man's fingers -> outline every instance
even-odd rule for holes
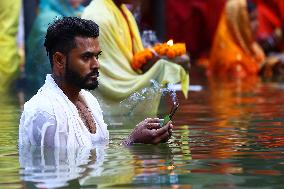
[[[172,121],[171,120],[165,125],[170,127],[169,128],[169,129],[173,129]]]
[[[170,133],[167,131],[165,132],[161,135],[157,136],[154,141],[155,144],[162,142],[162,141],[165,142],[170,138]]]
[[[169,129],[172,130],[173,129],[173,125],[171,121],[169,124]]]
[[[169,128],[169,124],[166,124],[165,126],[156,130],[156,134],[158,138],[160,136],[162,135],[166,132],[168,132]]]
[[[147,128],[150,129],[159,129],[160,127],[160,123],[147,123]]]
[[[173,131],[170,127],[168,131],[170,136],[171,136]]]
[[[160,119],[158,118],[148,118],[144,120],[148,123],[156,123],[160,122]]]

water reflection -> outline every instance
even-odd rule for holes
[[[252,112],[254,112],[255,106],[254,104],[256,103],[258,99],[256,95],[256,91],[258,91],[260,87],[260,82],[259,78],[255,77],[251,77],[244,80],[240,80],[235,82],[225,81],[220,82],[220,81],[211,79],[208,86],[209,94],[208,102],[211,108],[211,113],[210,117],[214,118],[208,125],[208,133],[209,135],[205,137],[207,139],[204,145],[213,147],[215,151],[211,151],[210,156],[215,159],[224,159],[231,158],[239,154],[243,147],[247,145],[249,141],[248,132],[252,118]],[[240,170],[234,167],[232,171],[238,172]],[[224,169],[229,165],[225,165]]]
[[[105,155],[105,146],[98,146],[94,149],[90,149],[82,147],[77,149],[55,148],[44,147],[30,146],[23,146],[19,148],[19,160],[21,168],[20,173],[22,176],[22,180],[27,184],[33,184],[39,188],[55,188],[69,186],[69,182],[72,183],[72,186],[77,185],[81,185],[87,177],[100,175],[103,170],[101,166],[103,163]]]
[[[203,186],[210,188],[245,188],[251,186],[257,186],[257,188],[277,188],[284,185],[280,179],[284,173],[283,159],[284,159],[283,147],[284,125],[284,115],[283,98],[284,92],[278,84],[272,83],[261,83],[258,79],[250,78],[250,80],[240,82],[210,81],[207,88],[199,93],[191,93],[189,103],[182,102],[181,113],[177,115],[177,125],[188,124],[189,136],[188,138],[192,160],[181,168],[190,170],[191,175],[185,176],[188,178],[194,178],[197,176],[206,180],[211,180],[207,183],[203,182]],[[188,181],[196,186],[196,182]],[[179,126],[175,130],[177,131],[181,130]],[[267,178],[271,179],[266,181]]]

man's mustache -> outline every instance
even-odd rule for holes
[[[85,78],[88,78],[94,76],[99,77],[99,71],[97,70],[92,71],[91,73],[87,74]]]

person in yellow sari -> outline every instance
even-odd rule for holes
[[[215,35],[214,40],[210,54],[209,61],[208,70],[208,74],[223,77],[228,77],[242,78],[253,75],[257,75],[260,69],[261,65],[265,58],[264,52],[256,42],[254,38],[253,32],[256,25],[253,18],[255,18],[255,10],[248,7],[247,0],[228,0],[226,4],[219,22]]]
[[[95,21],[100,26],[100,34],[99,39],[102,50],[102,54],[100,58],[100,85],[95,96],[99,96],[103,99],[101,103],[107,104],[113,111],[114,105],[128,97],[133,93],[142,89],[150,86],[150,80],[155,80],[159,82],[176,83],[181,82],[184,94],[187,95],[189,80],[188,74],[186,72],[181,66],[162,59],[158,60],[145,74],[139,74],[132,69],[131,64],[134,54],[143,50],[142,42],[139,33],[137,25],[132,14],[122,2],[129,3],[132,1],[120,0],[93,0],[86,8],[83,12],[82,18]],[[159,97],[156,102],[159,103]],[[149,111],[153,111],[150,108]]]
[[[6,1],[2,0],[0,3],[0,92],[5,92],[13,80],[19,68],[20,60],[19,51],[18,51],[16,38],[18,29],[19,15],[20,11],[21,1],[17,0],[12,0]]]

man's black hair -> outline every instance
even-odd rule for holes
[[[76,47],[75,40],[74,42],[75,37],[92,37],[97,38],[99,35],[99,29],[98,25],[94,22],[90,20],[87,20],[76,17],[63,17],[58,19],[57,19],[52,23],[48,27],[45,39],[44,45],[51,64],[51,67],[53,67],[53,58],[52,58],[55,53],[56,52],[60,52],[66,55],[74,48]]]

